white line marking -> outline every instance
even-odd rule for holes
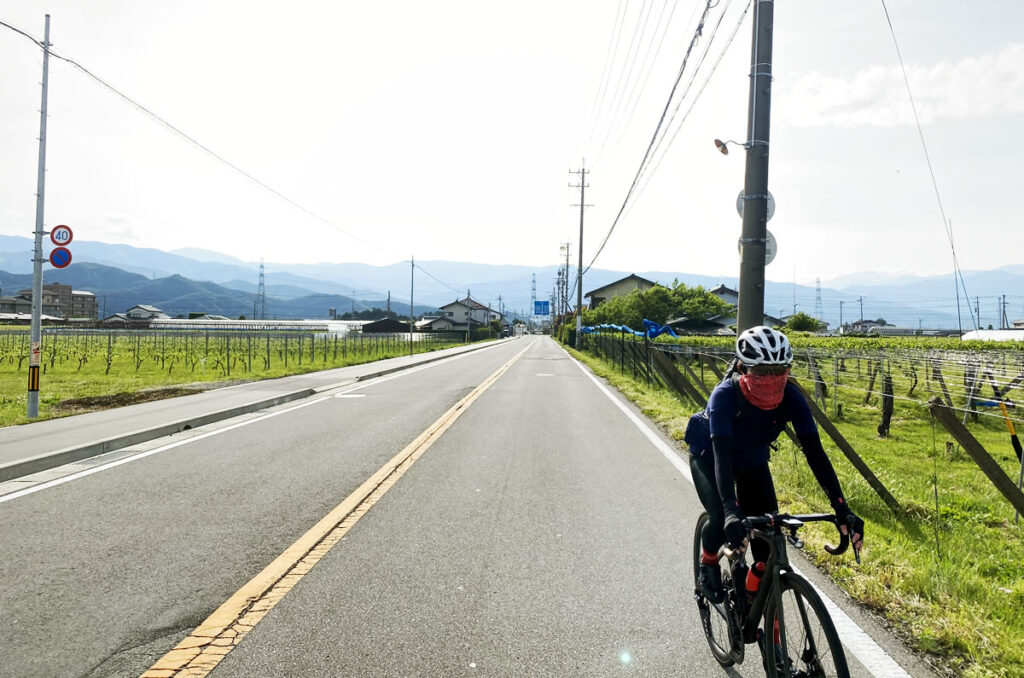
[[[337,397],[360,397],[366,394],[348,395],[352,392],[437,366],[468,355],[478,354],[482,351],[502,345],[506,342],[485,348],[460,354],[422,365],[415,366],[385,376],[369,379],[333,396],[326,395],[283,409],[230,425],[220,429],[195,436],[81,471],[0,496],[0,504],[47,489],[57,486],[112,468],[151,456],[174,448],[217,435],[273,417],[290,412]]]
[[[211,437],[276,416],[321,402],[328,397],[321,397],[286,409],[270,413],[228,426],[224,428],[198,435],[134,455],[122,458],[117,460],[24,489],[0,497],[0,503],[2,503],[60,485],[112,468],[203,439]]]
[[[822,599],[835,625],[843,644],[872,675],[881,678],[910,678],[909,674],[851,618],[817,586],[813,582],[809,582]],[[581,363],[566,352],[566,354],[583,372],[641,431],[668,460],[674,467],[692,483],[692,474],[676,450],[667,445],[653,430],[630,410]],[[801,574],[794,566],[794,572]]]

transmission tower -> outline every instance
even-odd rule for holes
[[[823,320],[824,313],[823,310],[823,305],[821,291],[821,283],[820,278],[816,278],[816,290],[815,313],[815,318],[820,321]]]
[[[262,259],[259,267],[258,288],[256,298],[256,319],[265,319],[265,273]]]

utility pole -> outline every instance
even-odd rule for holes
[[[413,290],[416,285],[416,257],[414,256],[409,259],[409,354],[413,355],[413,329],[416,323],[416,311],[413,310]],[[388,295],[389,299],[391,295],[389,291]]]
[[[1001,327],[1001,329],[1010,329],[1010,325],[1007,317],[1006,308],[1006,296],[1004,293],[1002,296]]]
[[[860,307],[860,320],[862,323],[864,319],[863,308],[863,296],[860,296],[858,299]]]
[[[386,314],[389,318],[390,317],[391,309],[391,296],[390,289],[387,294],[386,310]]]
[[[38,418],[41,352],[42,278],[42,266],[44,261],[42,251],[43,226],[44,216],[46,135],[47,113],[48,73],[50,22],[50,15],[46,14],[45,20],[41,107],[37,186],[36,225],[34,236],[32,312],[31,320],[29,370],[27,401],[27,418]]]
[[[839,303],[840,311],[839,332],[842,333],[843,329],[843,307],[844,301],[840,299]]]
[[[773,0],[755,0],[755,10],[753,23],[749,96],[748,139],[746,146],[746,157],[742,227],[737,328],[737,333],[764,323],[764,295],[769,153],[769,146],[772,64]]]
[[[980,307],[980,302],[979,297],[976,296],[975,311],[976,325],[979,330],[981,328]]]
[[[570,187],[580,189],[580,201],[579,205],[580,211],[578,252],[578,264],[576,280],[577,293],[576,316],[576,325],[575,348],[580,350],[582,343],[582,287],[583,265],[583,247],[584,213],[586,205],[585,200],[586,177],[588,171],[583,165],[579,170],[569,172],[579,176],[579,184],[574,186],[570,183]]]

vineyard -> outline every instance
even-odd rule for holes
[[[345,366],[410,354],[409,335],[386,335],[338,334],[296,331],[127,331],[123,330],[93,331],[48,330],[43,334],[41,368],[40,418],[49,417],[207,388],[213,383],[262,379]],[[0,426],[26,422],[29,334],[26,330],[0,331]],[[462,343],[462,335],[422,333],[412,343],[414,353],[433,351]]]
[[[918,649],[928,654],[941,673],[976,677],[1024,675],[1024,564],[1024,530],[1013,506],[980,465],[932,413],[938,407],[962,424],[1016,489],[1023,466],[1011,443],[1009,426],[1024,434],[1024,416],[1014,400],[1024,398],[1024,344],[925,338],[825,338],[793,336],[796,361],[792,372],[827,422],[818,421],[823,442],[836,467],[851,505],[867,522],[865,559],[861,567],[826,556],[819,546],[832,535],[810,531],[807,553],[856,599],[888,620]],[[621,332],[585,335],[582,357],[680,441],[689,414],[699,409],[720,378],[734,347],[734,338],[659,338],[653,342]],[[782,435],[771,462],[782,507],[795,511],[827,509],[827,504],[796,445]],[[874,477],[873,483],[840,448],[842,439]],[[835,429],[839,440],[826,433],[825,423]]]

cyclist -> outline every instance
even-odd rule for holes
[[[736,341],[736,358],[728,376],[712,392],[706,410],[693,416],[686,437],[691,449],[690,467],[698,494],[710,518],[701,535],[702,551],[700,571],[701,590],[712,603],[721,602],[724,594],[718,560],[718,550],[726,541],[734,549],[746,548],[747,532],[742,524],[747,514],[777,513],[778,507],[769,461],[769,445],[775,441],[788,421],[792,423],[809,466],[840,520],[840,531],[850,535],[854,549],[861,549],[864,523],[848,508],[832,465],[825,453],[807,402],[797,386],[787,382],[793,355],[788,339],[783,333],[765,326],[757,326],[742,332]],[[752,546],[754,566],[749,569],[745,585],[749,596],[756,592],[770,551],[766,543],[755,541]],[[699,434],[703,424],[711,436]]]

